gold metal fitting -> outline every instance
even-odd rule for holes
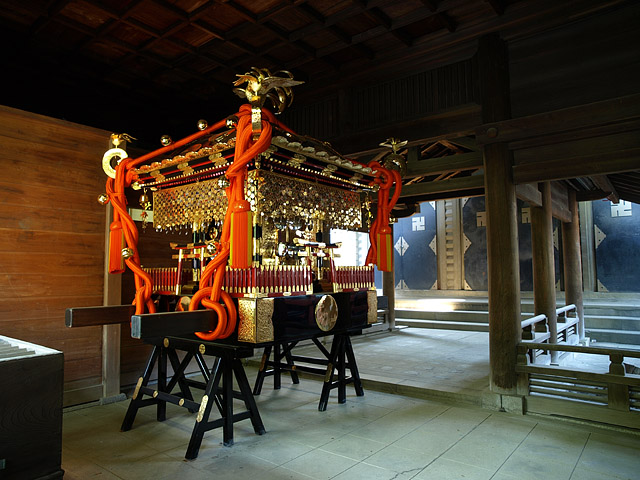
[[[160,141],[163,146],[167,146],[171,144],[172,142],[172,138],[168,135],[163,135],[160,140]]]
[[[226,122],[227,129],[228,128],[233,128],[237,125],[238,119],[238,117],[234,115],[227,117]]]
[[[199,119],[197,123],[197,128],[202,131],[206,129],[208,127],[208,123],[207,120],[203,119]]]
[[[101,205],[105,205],[109,203],[109,196],[103,193],[98,196],[98,201]]]
[[[122,249],[121,254],[122,256],[125,260],[130,258],[134,256],[134,250],[128,247],[126,247]]]

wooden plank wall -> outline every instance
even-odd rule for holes
[[[135,222],[140,233],[138,246],[142,267],[177,267],[177,260],[171,259],[174,252],[170,247],[170,242],[183,243],[190,243],[193,236],[183,234],[159,232],[155,231],[152,224],[148,223],[147,228],[143,231],[141,222]],[[129,324],[123,324],[121,330],[121,385],[123,389],[132,388],[137,381],[144,367],[152,347],[145,344],[140,340],[131,337],[131,333]],[[135,294],[134,275],[128,270],[122,277],[122,304],[128,304],[133,301]],[[141,191],[127,191],[128,204],[132,208],[140,208],[138,200]],[[197,367],[189,371],[196,371]]]
[[[0,106],[0,167],[0,334],[57,349],[64,353],[65,405],[98,399],[101,394],[101,327],[69,329],[64,326],[64,312],[67,307],[103,305],[103,285],[105,210],[95,199],[104,191],[105,176],[101,166],[101,158],[107,146],[109,133],[104,131]]]

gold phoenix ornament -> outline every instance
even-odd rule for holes
[[[252,67],[251,71],[242,75],[238,74],[239,79],[234,82],[234,86],[238,87],[246,82],[247,84],[245,88],[236,88],[232,91],[242,98],[246,98],[253,107],[262,107],[266,99],[269,99],[277,113],[281,113],[287,106],[291,105],[293,98],[293,94],[291,87],[305,83],[302,81],[297,81],[293,79],[293,75],[287,71],[280,71],[276,72],[272,75],[268,69],[264,68],[260,69]]]
[[[383,166],[388,169],[393,169],[399,171],[402,177],[406,174],[407,168],[407,163],[405,158],[397,152],[399,149],[407,145],[408,141],[400,141],[393,137],[392,137],[383,142],[378,145],[391,148],[392,152],[384,158]]]

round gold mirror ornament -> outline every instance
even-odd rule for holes
[[[323,295],[315,308],[315,317],[318,327],[323,331],[327,332],[334,328],[338,317],[338,307],[334,298],[329,295]]]
[[[122,159],[129,157],[126,151],[120,148],[111,148],[105,152],[102,162],[103,171],[111,178],[115,179],[116,173],[115,169]]]

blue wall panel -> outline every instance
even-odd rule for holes
[[[394,246],[395,280],[396,286],[401,285],[413,289],[423,290],[431,288],[437,279],[437,266],[436,255],[429,246],[430,242],[436,237],[436,217],[435,210],[428,201],[420,205],[420,211],[411,217],[399,219],[394,226]],[[402,255],[398,250],[399,246]]]
[[[463,230],[464,234],[471,243],[465,253],[464,258],[464,266],[465,280],[472,290],[486,291],[488,288],[487,265],[487,251],[486,226],[482,224],[482,219],[485,212],[485,204],[484,197],[476,197],[468,199],[463,208],[462,214]],[[477,225],[479,221],[481,225]]]
[[[486,214],[484,197],[469,198],[463,208],[463,232],[471,243],[464,255],[465,280],[472,290],[484,291],[488,290],[487,265],[487,259],[486,218]],[[527,218],[524,223],[522,210],[527,205],[518,199],[518,231],[520,274],[520,291],[533,291],[532,264],[531,231],[531,226]],[[556,266],[556,282],[559,278],[559,256],[558,251],[554,250]],[[554,222],[554,228],[560,225]]]
[[[594,224],[605,236],[598,245],[598,233],[596,233],[596,259],[597,277],[600,283],[610,292],[640,292],[640,205],[629,202],[616,205],[608,201],[598,201],[592,203]]]

